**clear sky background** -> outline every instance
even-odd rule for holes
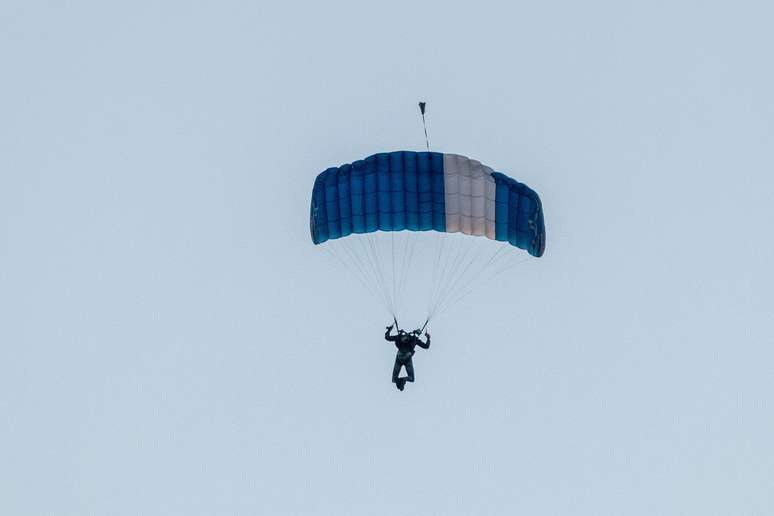
[[[10,0],[0,6],[0,509],[2,515],[296,515],[774,515],[774,273],[774,131],[771,2],[437,2],[51,2]],[[388,382],[394,353],[382,339],[386,313],[308,237],[308,205],[313,179],[322,169],[382,151],[425,146],[415,103],[427,99],[432,148],[472,156],[531,185],[543,197],[548,235],[547,253],[468,297],[432,326],[433,348],[416,356],[418,381],[401,394]]]

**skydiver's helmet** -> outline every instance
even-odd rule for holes
[[[411,332],[414,336],[419,336],[421,334],[421,330],[417,329]]]

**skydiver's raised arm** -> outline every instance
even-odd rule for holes
[[[431,341],[429,333],[425,332],[426,342],[424,342],[419,338],[417,338],[417,343],[420,347],[424,349],[428,349],[430,347],[430,343]]]
[[[386,327],[385,338],[385,340],[389,341],[394,342],[397,340],[397,335],[394,336],[390,335],[390,333],[393,327],[393,325],[389,325],[391,326]]]

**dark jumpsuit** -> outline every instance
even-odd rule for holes
[[[417,345],[424,349],[428,349],[430,345],[430,336],[427,337],[427,342],[423,342],[420,338],[408,333],[394,335],[390,335],[391,328],[385,332],[385,340],[394,342],[398,350],[396,357],[392,375],[392,382],[397,383],[401,368],[405,367],[407,375],[404,380],[413,383],[415,379],[412,358],[415,352],[414,350]]]

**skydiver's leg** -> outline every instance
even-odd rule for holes
[[[392,374],[392,382],[397,384],[398,383],[398,379],[402,365],[397,356],[396,357],[395,362]]]
[[[412,382],[414,382],[415,378],[414,373],[413,362],[411,358],[410,357],[406,363],[405,362],[405,367],[407,375],[405,378],[405,381]]]

